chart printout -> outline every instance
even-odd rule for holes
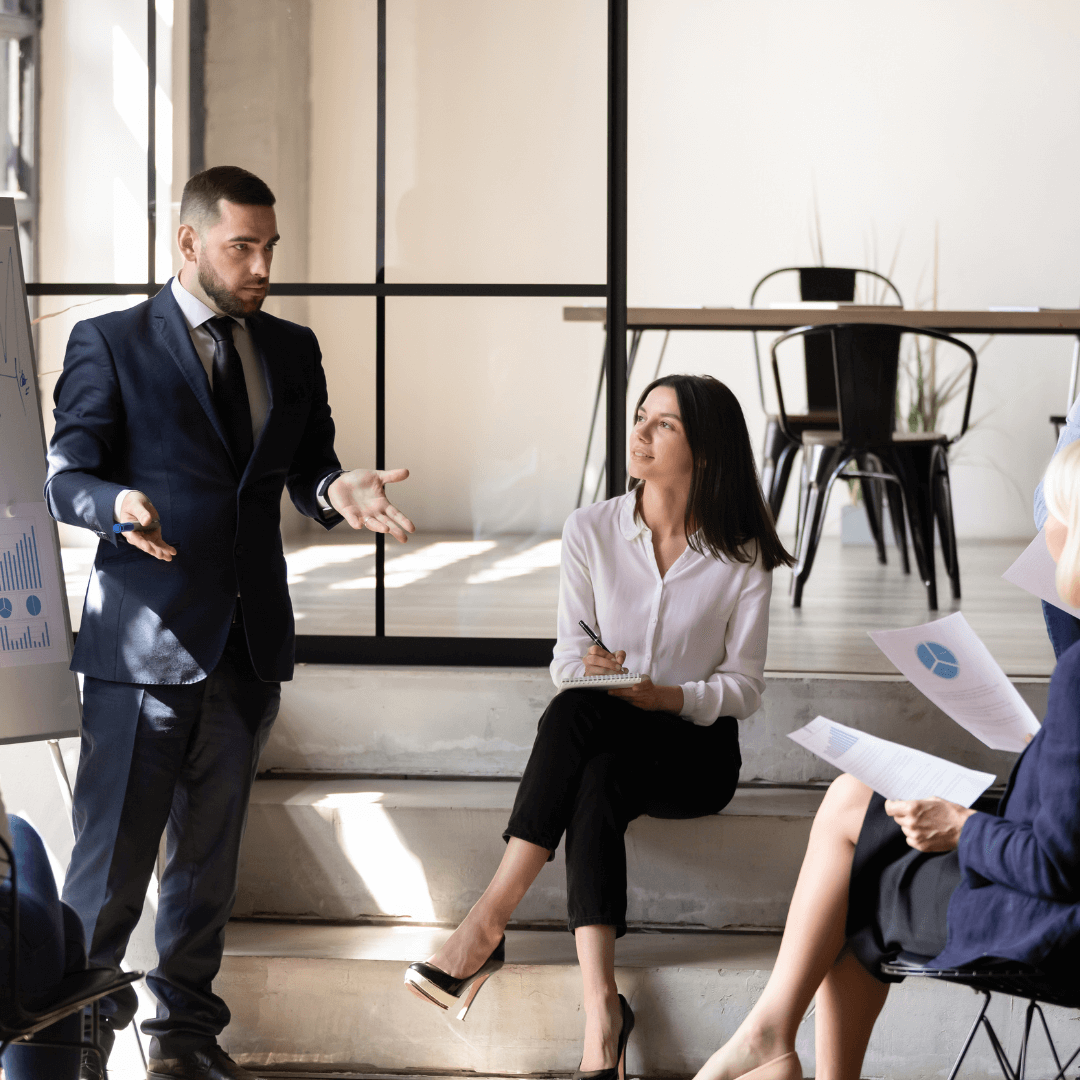
[[[939,797],[969,808],[996,778],[993,774],[974,771],[918,750],[894,743],[819,716],[802,728],[789,734],[789,738],[837,768],[852,775],[888,799],[906,800]]]
[[[26,504],[15,503],[0,511],[0,667],[63,661],[68,658],[66,632],[56,568],[47,539],[51,523],[44,503]]]
[[[1080,608],[1073,607],[1064,601],[1057,592],[1055,579],[1056,565],[1047,548],[1043,528],[1012,565],[1002,574],[1002,578],[1050,604],[1080,619]]]
[[[993,749],[1020,753],[1041,727],[1034,714],[959,611],[939,620],[907,629],[870,632],[870,636],[893,664],[927,697],[956,722]]]

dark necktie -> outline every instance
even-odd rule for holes
[[[252,418],[242,362],[233,340],[233,329],[236,324],[232,317],[222,316],[209,320],[203,324],[216,342],[213,365],[212,394],[219,419],[225,431],[238,470],[242,473],[251,455],[253,446]]]

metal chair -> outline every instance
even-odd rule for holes
[[[774,341],[770,355],[779,406],[778,422],[784,435],[800,444],[803,454],[801,501],[792,586],[792,606],[800,608],[803,588],[809,576],[823,528],[825,507],[833,485],[839,477],[875,480],[886,484],[898,546],[903,542],[903,520],[906,515],[919,572],[927,590],[929,609],[937,610],[934,529],[936,519],[954,599],[960,599],[960,580],[948,468],[947,448],[967,431],[977,368],[977,354],[966,343],[939,331],[917,332],[958,347],[969,357],[969,376],[961,430],[955,437],[936,432],[907,433],[894,431],[900,343],[908,328],[885,324],[836,324],[794,329]],[[838,417],[838,429],[804,429],[797,435],[788,423],[776,349],[793,338],[825,340],[831,352]]]
[[[0,913],[0,921],[7,924],[10,943],[6,992],[0,994],[0,1054],[13,1043],[29,1043],[41,1049],[77,1049],[97,1055],[103,1076],[107,1080],[106,1060],[100,1045],[100,999],[143,978],[143,972],[121,972],[111,969],[91,968],[67,975],[46,994],[24,995],[20,992],[18,873],[12,849],[4,838],[0,836],[0,848],[10,867],[9,903],[6,911]],[[87,1007],[91,1007],[91,1032],[89,1041],[69,1042],[35,1042],[33,1036],[64,1018]]]
[[[827,341],[808,337],[804,343],[804,361],[807,395],[807,413],[788,415],[788,428],[797,438],[788,437],[767,405],[758,336],[755,331],[753,341],[760,397],[766,420],[761,476],[762,489],[775,522],[779,516],[802,431],[810,429],[833,429],[837,427],[837,400],[833,381],[832,360]],[[783,275],[798,274],[800,300],[807,301],[854,302],[859,274],[875,282],[882,292],[894,298],[897,306],[903,307],[902,297],[893,282],[876,271],[852,268],[815,266],[780,268],[762,277],[753,288],[749,307],[754,307],[763,285]],[[886,562],[881,516],[881,491],[875,481],[862,481],[864,502],[880,563]],[[908,571],[906,544],[901,552],[904,569]]]
[[[1025,1080],[1032,1028],[1037,1015],[1049,1045],[1057,1071],[1052,1080],[1065,1080],[1065,1072],[1080,1055],[1080,1046],[1063,1065],[1043,1012],[1042,1005],[1054,1005],[1080,1010],[1080,984],[1074,979],[1056,978],[1014,961],[995,959],[985,959],[969,967],[954,969],[940,969],[929,966],[931,959],[902,952],[894,962],[881,964],[884,973],[896,976],[928,978],[967,986],[982,994],[984,999],[947,1079],[955,1079],[980,1027],[985,1030],[1005,1080]],[[1015,1064],[1009,1061],[1008,1055],[987,1014],[993,993],[1000,993],[1028,1001],[1022,1037]]]

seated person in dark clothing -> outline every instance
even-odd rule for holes
[[[16,816],[7,817],[0,801],[0,834],[12,847],[17,868],[20,930],[19,955],[20,992],[23,998],[47,992],[68,973],[85,969],[86,960],[82,922],[75,913],[60,901],[53,872],[40,837],[28,823]],[[80,1051],[76,1049],[52,1049],[26,1044],[14,1044],[1,1055],[6,1080],[76,1080],[79,1074]],[[35,1035],[37,1042],[79,1042],[82,1035],[82,1014],[77,1012]],[[7,920],[0,927],[0,1011],[8,1000],[10,941]],[[5,859],[2,866],[0,909],[7,913],[10,894],[10,873]]]
[[[957,967],[988,958],[1004,958],[1051,972],[1075,957],[1080,935],[1080,646],[1078,642],[1061,655],[1050,684],[1045,722],[1018,760],[996,813],[978,812],[940,799],[886,801],[849,775],[840,776],[829,788],[816,817],[790,908],[776,964],[763,994],[734,1035],[699,1071],[696,1080],[800,1080],[802,1072],[794,1047],[796,1032],[814,995],[818,1080],[858,1080],[867,1044],[890,987],[879,967],[903,951],[927,957],[934,967]],[[1047,470],[1043,488],[1054,526],[1047,529],[1048,547],[1058,564],[1057,588],[1069,604],[1080,604],[1080,445],[1079,441],[1061,451]]]

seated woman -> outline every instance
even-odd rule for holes
[[[639,401],[629,446],[630,493],[572,512],[564,527],[557,641],[551,671],[557,686],[563,678],[631,671],[648,676],[640,685],[617,690],[571,689],[557,695],[543,714],[504,837],[508,845],[496,875],[463,922],[430,961],[412,965],[405,977],[410,989],[443,1008],[461,1008],[461,1019],[483,981],[503,960],[503,929],[565,834],[569,928],[574,933],[584,982],[585,1044],[579,1071],[612,1078],[621,1068],[634,1017],[615,987],[614,940],[626,932],[626,869],[624,835],[629,821],[644,814],[661,818],[692,818],[719,812],[734,794],[740,766],[737,721],[757,711],[762,693],[772,569],[791,561],[777,537],[758,485],[746,424],[738,401],[725,385],[709,377],[673,376],[652,382]],[[578,622],[583,619],[613,651],[592,643]]]
[[[816,993],[816,1077],[820,1080],[858,1080],[867,1044],[890,985],[879,966],[904,951],[928,958],[934,967],[957,967],[991,957],[1018,961],[1049,972],[1076,962],[1080,928],[1080,647],[1079,643],[1062,654],[1051,681],[1045,722],[1017,762],[996,814],[978,812],[940,799],[886,801],[849,775],[833,782],[817,814],[789,911],[777,961],[764,992],[735,1034],[700,1070],[695,1080],[800,1080],[802,1073],[794,1048],[797,1028]],[[1080,443],[1074,443],[1052,460],[1043,485],[1052,518],[1047,529],[1048,546],[1057,563],[1057,590],[1068,603],[1080,606]]]

